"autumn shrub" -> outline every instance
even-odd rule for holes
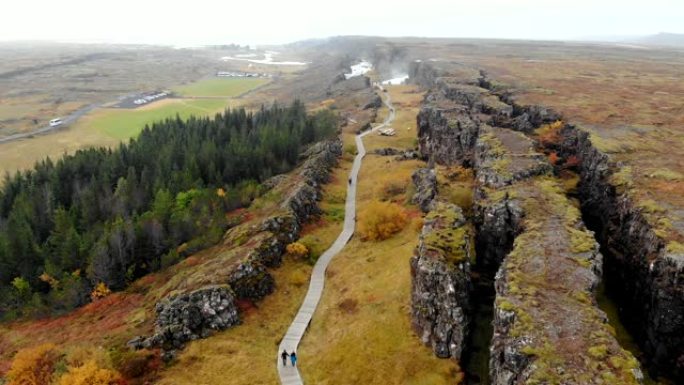
[[[546,147],[556,145],[561,142],[560,131],[564,127],[564,123],[559,120],[559,121],[541,126],[537,131],[538,137],[541,144]]]
[[[65,362],[68,367],[78,367],[83,365],[89,361],[93,361],[100,367],[110,367],[111,363],[110,357],[107,351],[102,348],[88,344],[76,344],[65,347]]]
[[[10,369],[7,375],[9,381],[6,385],[45,385],[50,384],[54,369],[59,356],[54,344],[44,344],[33,348],[20,350],[15,356]]]
[[[555,152],[551,152],[548,156],[549,163],[554,166],[557,165],[559,158],[558,154]]]
[[[99,367],[97,363],[93,360],[89,360],[83,365],[69,368],[67,373],[60,378],[59,385],[121,385],[125,383],[119,373],[112,370]]]
[[[104,282],[99,282],[96,286],[91,293],[91,299],[94,301],[104,298],[112,293],[111,292],[111,291]]]
[[[402,230],[408,222],[408,217],[403,208],[397,204],[389,202],[372,202],[359,214],[359,231],[363,240],[368,240],[372,241],[388,239],[394,234]]]
[[[309,255],[309,249],[303,244],[299,242],[294,242],[292,243],[291,243],[286,246],[286,250],[287,254],[297,258],[303,258]]]

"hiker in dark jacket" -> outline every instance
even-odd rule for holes
[[[296,366],[297,361],[297,357],[295,351],[293,351],[290,355],[291,362],[293,367]]]
[[[283,366],[286,366],[287,360],[287,359],[289,355],[286,350],[282,350],[284,351],[281,353],[282,360],[283,362]]]

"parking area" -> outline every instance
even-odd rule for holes
[[[155,91],[153,92],[149,92],[138,94],[130,95],[123,97],[116,103],[111,107],[117,108],[132,109],[147,105],[156,101],[165,99],[171,97],[172,93],[165,91]]]

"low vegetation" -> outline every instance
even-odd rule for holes
[[[375,241],[379,241],[387,239],[404,228],[408,222],[408,218],[403,208],[397,204],[388,202],[370,202],[361,212],[359,216],[359,232],[363,240]]]
[[[96,362],[94,360],[90,360],[80,366],[69,368],[67,373],[62,376],[59,381],[59,385],[123,385],[125,383],[119,374],[111,370],[98,367]]]
[[[56,350],[56,346],[52,344],[43,344],[33,348],[21,350],[16,354],[9,372],[7,373],[8,385],[41,385],[51,383],[59,355]]]
[[[7,375],[8,385],[129,385],[146,383],[152,379],[159,366],[159,361],[154,353],[143,351],[139,352],[121,351],[116,349],[108,350],[79,347],[68,349],[47,343],[28,348],[22,349],[15,355]]]

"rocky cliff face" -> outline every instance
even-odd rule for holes
[[[437,194],[437,180],[435,170],[427,168],[422,168],[415,171],[412,176],[412,180],[417,190],[412,199],[412,203],[417,204],[425,214],[432,209],[432,203]]]
[[[229,286],[210,286],[190,293],[174,296],[157,303],[155,309],[156,313],[155,332],[150,338],[139,337],[129,342],[130,346],[136,349],[158,346],[162,347],[165,351],[170,352],[183,347],[186,342],[207,337],[213,332],[231,327],[240,323],[238,312],[235,302],[236,298]]]
[[[641,381],[641,373],[633,356],[621,348],[605,323],[606,317],[596,305],[593,292],[601,278],[603,260],[592,234],[585,228],[578,210],[572,206],[552,174],[553,169],[544,155],[536,151],[536,142],[527,136],[542,124],[553,122],[561,118],[554,111],[536,106],[521,106],[483,87],[492,87],[484,76],[441,76],[424,68],[415,68],[417,80],[433,87],[418,118],[421,152],[439,163],[450,165],[455,164],[473,167],[477,184],[474,209],[477,232],[477,263],[485,266],[484,272],[496,271],[493,334],[490,349],[490,378],[493,385],[530,384],[534,383],[599,384],[611,383],[636,384]],[[414,286],[414,293],[429,293],[441,303],[423,307],[435,310],[422,317],[418,307],[413,310],[414,325],[434,324],[435,314],[446,312],[441,307],[460,311],[468,319],[468,307],[440,296],[439,279],[432,278],[433,283]],[[444,355],[444,339],[425,331],[425,327],[416,326],[424,340],[431,341],[436,353]],[[433,260],[424,260],[430,272],[437,271]],[[421,254],[412,261],[417,276]],[[431,281],[423,277],[419,282]]]
[[[468,165],[472,164],[474,146],[479,128],[479,121],[470,114],[470,110],[465,106],[454,103],[444,98],[440,91],[428,94],[418,115],[418,123],[419,149],[423,156],[433,158],[437,163],[449,165],[462,164]]]
[[[463,351],[468,328],[470,308],[469,300],[471,288],[470,275],[470,264],[472,235],[460,208],[452,204],[436,202],[426,217],[419,244],[411,261],[412,287],[411,307],[412,325],[425,344],[431,346],[437,357],[459,360]]]
[[[537,105],[529,106],[521,106],[512,101],[508,101],[511,105],[511,114],[496,114],[492,116],[492,123],[500,127],[504,127],[529,134],[533,133],[534,130],[542,125],[552,123],[562,119],[561,115],[552,109]]]
[[[477,250],[477,259],[487,270],[496,271],[505,257],[511,251],[515,238],[521,230],[521,222],[524,213],[518,202],[510,197],[506,192],[500,201],[484,203],[486,198],[482,196],[476,197],[476,223],[478,230],[478,235],[476,240]]]
[[[611,176],[619,170],[619,165],[612,162],[608,156],[594,147],[588,134],[569,125],[562,130],[563,141],[561,150],[564,155],[575,155],[581,160],[579,168],[581,178],[579,193],[583,211],[597,229],[597,236],[606,249],[606,275],[612,278],[607,281],[608,289],[617,293],[629,323],[657,372],[666,373],[680,381],[684,381],[684,254],[668,251],[663,240],[659,238],[642,213],[642,209],[636,206],[627,193],[611,183]]]

